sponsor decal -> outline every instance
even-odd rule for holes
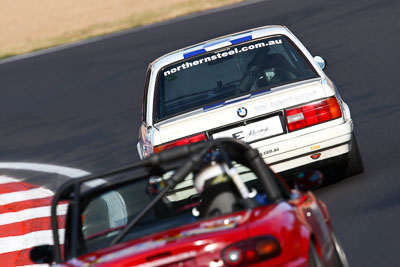
[[[321,148],[320,145],[313,145],[315,146],[311,146],[310,149],[312,151],[317,150]]]
[[[274,153],[279,152],[279,148],[277,148],[279,147],[267,150],[264,151],[259,153],[261,157],[268,155],[272,153]]]
[[[232,133],[232,137],[236,139],[243,139],[244,138],[243,133],[243,131],[239,131],[239,132]]]
[[[255,129],[249,130],[246,134],[242,131],[237,132],[232,134],[232,137],[238,139],[247,139],[245,140],[254,139],[259,139],[261,138],[269,135],[269,131],[273,130],[269,127],[267,126],[260,129]]]
[[[276,40],[271,40],[267,42],[262,42],[245,46],[239,49],[235,48],[228,50],[224,52],[219,52],[213,55],[197,59],[189,62],[185,62],[179,65],[164,71],[164,77],[171,75],[180,71],[200,65],[204,63],[208,63],[238,54],[244,52],[250,51],[252,50],[275,45],[282,44],[282,39],[274,39]],[[201,50],[201,53],[207,52],[205,50]],[[189,56],[193,56],[197,54],[192,54]]]
[[[300,94],[294,95],[289,96],[273,100],[268,102],[264,102],[259,104],[254,107],[256,112],[260,112],[269,110],[274,109],[279,109],[282,107],[286,107],[299,102],[305,102],[314,99],[317,95],[318,97],[318,93],[317,89],[312,91],[306,92]]]
[[[279,116],[275,116],[267,119],[255,122],[250,123],[246,125],[220,132],[213,134],[214,139],[215,138],[230,137],[242,140],[246,142],[249,142],[276,135],[283,133],[282,125]]]
[[[266,127],[261,129],[255,130],[250,130],[247,135],[246,138],[257,137],[259,138],[265,136],[268,131],[269,131],[269,127],[268,126]]]

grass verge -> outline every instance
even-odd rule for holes
[[[63,34],[55,36],[51,36],[51,34],[45,38],[39,39],[33,39],[17,44],[12,44],[4,46],[0,49],[0,59],[53,47],[83,40],[98,36],[129,29],[136,27],[164,21],[182,16],[231,4],[244,1],[242,0],[204,0],[200,1],[196,0],[182,0],[182,2],[169,5],[167,7],[160,9],[154,9],[138,14],[134,14],[124,18],[99,24],[95,24],[78,30],[72,31],[66,30]]]

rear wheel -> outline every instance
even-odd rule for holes
[[[346,157],[342,159],[335,165],[327,166],[323,171],[325,175],[328,179],[326,180],[325,184],[330,184],[352,176],[363,172],[364,168],[362,158],[359,149],[357,141],[353,132],[352,137],[351,145],[352,144],[351,150]]]
[[[314,244],[311,240],[309,248],[309,267],[323,267],[323,265],[318,254]]]
[[[335,253],[334,257],[335,265],[333,266],[342,267],[349,267],[349,263],[348,262],[347,257],[344,251],[341,243],[334,232],[332,230],[332,238],[334,245]]]
[[[346,178],[363,172],[364,171],[364,167],[361,155],[356,138],[356,137],[353,132],[352,137],[352,148],[350,152],[349,153],[348,161],[344,174],[344,178]]]

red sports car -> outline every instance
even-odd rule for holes
[[[31,250],[31,258],[34,262],[56,264],[60,266],[115,266],[166,267],[269,266],[349,266],[342,248],[333,231],[327,209],[308,189],[321,184],[322,176],[317,172],[302,173],[294,183],[296,189],[290,189],[264,162],[257,151],[241,141],[232,139],[218,139],[180,147],[154,155],[130,166],[101,175],[94,175],[66,182],[57,192],[52,203],[52,217],[54,245],[42,245]],[[59,232],[56,211],[59,202],[69,203],[65,234]],[[89,189],[84,183],[95,179],[103,179],[101,185]]]

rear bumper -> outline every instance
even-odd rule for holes
[[[285,140],[273,140],[274,138],[250,144],[259,150],[260,154],[275,172],[280,173],[284,172],[286,173],[295,172],[302,168],[305,169],[315,165],[319,167],[340,161],[342,157],[345,158],[351,149],[351,144],[353,125],[352,120],[348,120],[343,123],[338,124],[332,123],[327,124],[315,129],[309,129],[287,134]]]

